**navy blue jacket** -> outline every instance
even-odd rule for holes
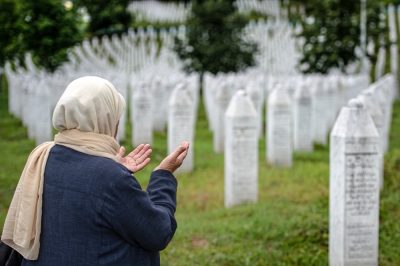
[[[38,265],[55,266],[106,265],[160,265],[159,251],[165,248],[173,236],[177,226],[174,216],[176,205],[176,194],[177,182],[175,178],[168,170],[157,170],[152,173],[147,191],[143,191],[137,181],[125,167],[110,159],[84,154],[60,145],[56,145],[51,149],[45,170],[44,182],[42,228],[40,239],[41,244],[38,260],[34,261],[24,260],[22,265],[30,266]]]

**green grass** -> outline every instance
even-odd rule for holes
[[[273,168],[265,163],[265,141],[261,139],[259,147],[259,200],[257,204],[250,204],[228,209],[223,207],[223,155],[215,154],[212,147],[212,135],[208,130],[208,125],[205,118],[204,110],[200,109],[197,125],[195,146],[195,169],[193,173],[179,176],[178,206],[176,216],[178,223],[178,229],[173,240],[161,256],[161,265],[328,265],[328,214],[329,180],[329,151],[327,147],[317,146],[316,151],[311,154],[295,154],[294,166],[290,169]],[[400,265],[400,141],[399,137],[400,127],[400,102],[395,102],[390,150],[385,159],[385,186],[381,196],[380,217],[380,265]],[[28,154],[34,147],[33,141],[27,140],[26,130],[19,121],[8,114],[6,92],[3,88],[0,97],[0,146],[2,153],[0,160],[0,225],[2,226],[10,200]],[[157,133],[154,140],[152,161],[149,167],[135,175],[142,185],[146,186],[150,172],[166,154],[166,133]],[[131,149],[130,136],[131,125],[128,124],[126,140],[123,144]]]

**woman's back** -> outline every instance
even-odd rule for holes
[[[41,243],[39,257],[37,261],[24,261],[22,265],[159,265],[159,250],[165,247],[175,232],[176,224],[173,214],[175,210],[175,196],[176,180],[165,171],[158,171],[157,177],[152,177],[153,181],[162,182],[170,188],[164,191],[168,194],[162,199],[168,207],[160,209],[151,200],[152,194],[143,191],[127,169],[120,164],[110,159],[85,154],[60,145],[55,145],[50,152],[45,171],[44,186]],[[146,251],[142,246],[148,246]],[[142,232],[137,234],[139,228]],[[151,228],[153,224],[157,228]]]

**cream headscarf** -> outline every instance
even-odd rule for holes
[[[19,181],[6,217],[1,240],[21,254],[25,259],[36,260],[39,256],[42,210],[42,199],[44,171],[50,150],[56,143],[87,154],[105,157],[118,161],[117,154],[120,146],[115,139],[119,119],[125,107],[125,101],[112,84],[104,79],[92,76],[86,76],[75,80],[69,84],[56,106],[53,115],[53,126],[60,131],[55,137],[54,141],[42,144],[33,150],[28,159]]]

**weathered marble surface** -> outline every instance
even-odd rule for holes
[[[312,108],[312,101],[310,89],[308,84],[304,83],[299,86],[295,92],[293,106],[294,104],[294,132],[294,151],[311,152],[313,149],[313,141]]]
[[[132,135],[132,142],[134,146],[138,146],[140,144],[152,144],[153,140],[153,131],[152,127],[153,115],[152,99],[151,95],[150,88],[144,84],[138,84],[133,90],[132,94],[131,103],[131,112],[132,128],[133,128]]]
[[[355,99],[350,101],[348,107],[343,107],[331,133],[330,154],[330,197],[329,220],[329,261],[331,266],[352,265],[378,265],[379,200],[379,157],[380,149],[378,132],[368,112],[361,101]]]
[[[168,153],[170,153],[176,149],[180,145],[182,141],[189,141],[191,144],[187,155],[181,166],[176,170],[175,174],[191,172],[193,169],[193,163],[194,157],[193,153],[194,133],[195,122],[194,103],[191,93],[188,87],[184,86],[184,84],[178,84],[172,93],[169,101],[168,122]]]
[[[229,83],[225,83],[220,86],[221,87],[216,89],[216,99],[215,106],[216,104],[215,122],[215,126],[213,138],[214,151],[218,153],[223,153],[224,149],[225,131],[225,113],[232,96],[232,89]]]
[[[225,159],[224,163],[225,175],[225,206],[230,207],[247,202],[256,202],[258,194],[258,140],[257,113],[248,95],[244,91],[240,90],[233,96],[225,115],[225,134],[226,138],[225,147]]]
[[[277,85],[275,89],[270,94],[268,99],[267,122],[267,161],[272,165],[286,167],[290,167],[292,164],[293,143],[292,145],[292,105],[291,100],[286,90],[279,85]]]

